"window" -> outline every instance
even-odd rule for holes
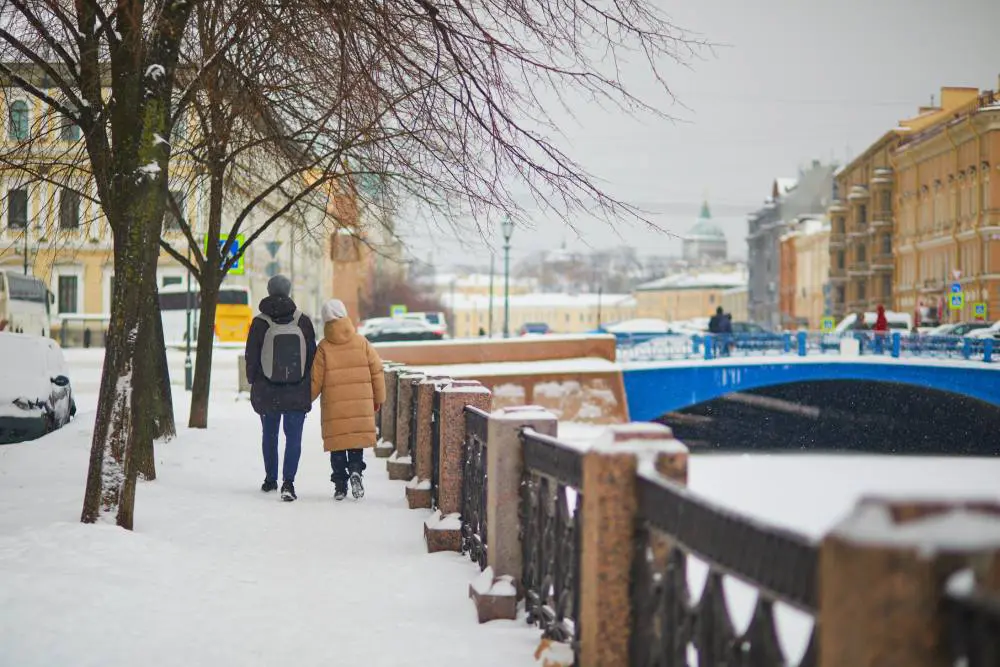
[[[880,195],[880,208],[882,212],[887,214],[891,212],[892,206],[892,196],[890,191],[883,191]]]
[[[162,286],[166,287],[174,285],[179,285],[183,283],[183,278],[176,276],[164,276],[162,280]]]
[[[180,221],[175,214],[173,205],[168,199],[164,216],[164,231],[179,231],[181,228]],[[182,215],[186,217],[186,197],[184,192],[171,190],[170,193]]]
[[[17,100],[10,104],[9,113],[9,118],[8,135],[10,139],[21,140],[26,140],[28,137],[28,127],[29,123],[28,114],[28,106],[26,102],[22,100]]]
[[[11,229],[26,229],[28,222],[28,195],[26,187],[8,190],[8,227]]]
[[[859,205],[857,212],[857,220],[859,226],[864,227],[867,223],[867,209],[866,205],[861,204],[863,205]]]
[[[61,120],[62,123],[60,127],[60,138],[65,141],[75,141],[79,140],[81,136],[80,127],[70,118],[63,116]]]
[[[866,254],[866,245],[858,245],[856,251],[856,255],[858,263],[863,263],[867,261]]]
[[[866,281],[862,280],[857,283],[857,296],[858,300],[863,300],[867,299],[866,291],[867,293],[866,285]]]
[[[60,199],[60,229],[73,230],[78,229],[80,225],[80,195],[76,192],[72,190],[64,188],[61,192]]]
[[[841,269],[845,268],[845,251],[838,251],[837,254],[836,268]]]
[[[74,275],[62,275],[58,277],[57,294],[58,313],[74,313],[78,312],[78,277]]]
[[[892,236],[887,234],[882,236],[881,251],[883,255],[892,255]]]

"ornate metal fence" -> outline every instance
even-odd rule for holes
[[[522,434],[523,452],[523,475],[521,504],[522,581],[528,622],[539,625],[545,637],[570,644],[577,656],[579,652],[579,596],[580,544],[582,520],[582,452],[527,428]]]
[[[952,642],[952,657],[955,665],[963,665],[967,667],[993,667],[1000,663],[1000,597],[979,591],[961,594],[948,594],[946,598],[950,624],[950,633]]]
[[[431,486],[431,505],[432,509],[438,509],[439,505],[439,499],[438,495],[439,491],[438,482],[440,470],[440,423],[441,397],[442,387],[437,385],[433,393],[433,397],[431,419],[431,453],[432,463]]]
[[[637,480],[638,516],[631,596],[633,609],[630,664],[645,667],[688,666],[689,646],[697,650],[697,666],[770,667],[789,665],[777,638],[772,603],[782,602],[814,616],[816,611],[818,549],[809,539],[791,532],[774,528],[713,505],[668,482],[640,475]],[[756,588],[759,596],[750,622],[744,633],[736,634],[723,591],[723,575],[732,576]],[[693,601],[687,584],[687,554],[694,556],[708,564],[709,572],[700,599]],[[815,628],[799,667],[812,667],[817,661]]]
[[[473,561],[478,563],[481,569],[485,569],[487,562],[487,521],[486,510],[487,488],[487,451],[488,413],[467,405],[465,411],[465,436],[462,459],[463,474],[462,483],[461,542],[462,553],[467,553]]]

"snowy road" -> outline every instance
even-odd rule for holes
[[[259,450],[259,422],[246,402],[234,402],[235,356],[220,354],[216,396],[211,406],[211,428],[203,432],[186,431],[157,450],[158,481],[139,485],[134,534],[109,526],[85,526],[78,524],[101,359],[97,351],[69,351],[82,414],[66,429],[36,443],[0,447],[0,666],[133,667],[138,659],[147,667],[290,664],[299,667],[339,665],[397,666],[407,664],[531,666],[539,634],[522,622],[496,622],[480,627],[467,591],[479,568],[457,554],[426,554],[420,524],[428,512],[407,510],[401,482],[388,482],[383,463],[369,457],[368,494],[360,503],[350,499],[335,505],[316,417],[307,421],[295,503],[286,504],[258,491],[263,474]],[[174,385],[178,422],[186,416],[187,395]],[[175,381],[183,375],[171,355]]]

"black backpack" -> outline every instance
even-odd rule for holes
[[[299,323],[302,313],[296,309],[292,321],[287,323],[277,323],[267,315],[262,314],[258,315],[269,325],[263,341],[260,358],[263,375],[273,384],[297,384],[304,379],[306,371],[306,340]]]

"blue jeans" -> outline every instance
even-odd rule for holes
[[[356,472],[360,475],[366,468],[363,458],[364,449],[358,448],[345,450],[330,452],[330,458],[332,471],[331,480],[336,484],[346,484],[350,474]]]
[[[283,420],[284,433],[286,441],[283,471],[283,481],[294,482],[300,458],[303,429],[306,412],[289,412],[265,414],[261,415],[263,433],[262,448],[265,467],[266,480],[277,481],[278,465],[279,459],[278,450],[279,428]]]

